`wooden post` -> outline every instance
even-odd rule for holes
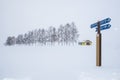
[[[97,30],[98,28],[97,32],[98,30],[96,37],[96,66],[101,66],[101,39],[100,26],[100,22],[98,20],[98,26]]]

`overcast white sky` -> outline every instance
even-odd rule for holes
[[[88,37],[89,34],[94,34],[94,29],[93,31],[89,28],[90,24],[91,24],[99,20],[109,17],[113,20],[111,22],[112,26],[111,31],[119,27],[120,15],[119,17],[120,11],[119,9],[120,5],[119,6],[120,1],[118,0],[0,0],[0,34],[1,38],[6,37],[10,35],[15,35],[15,36],[21,33],[24,33],[30,30],[32,30],[40,28],[47,28],[50,26],[59,27],[60,24],[64,24],[63,25],[67,23],[75,22],[75,23],[78,28],[81,35],[82,37],[83,35]],[[106,30],[105,32],[107,32]],[[108,33],[110,33],[109,31]]]
[[[89,52],[89,50],[95,53],[95,42],[96,36],[95,29],[91,29],[90,26],[93,23],[108,17],[112,18],[110,24],[112,25],[111,28],[105,31],[102,31],[102,47],[104,55],[109,55],[109,52],[111,56],[107,56],[107,59],[103,62],[111,65],[114,64],[117,66],[120,66],[120,62],[116,62],[119,61],[120,45],[120,17],[120,0],[0,0],[0,45],[4,45],[3,44],[8,36],[16,36],[19,34],[23,34],[31,30],[42,28],[46,28],[46,29],[50,26],[59,27],[59,25],[74,22],[76,25],[78,29],[80,35],[79,39],[80,41],[88,39],[92,41],[94,43],[93,44],[92,48],[88,50]],[[48,58],[47,57],[43,55],[47,53],[49,52],[43,50],[43,54],[39,54],[39,50],[37,47],[37,54],[33,56],[32,52],[32,48],[30,48],[31,55],[23,54],[16,54],[16,52],[23,53],[24,53],[24,49],[14,48],[5,47],[1,47],[0,56],[0,61],[2,66],[0,67],[0,71],[5,71],[6,72],[2,74],[2,72],[0,74],[4,76],[8,75],[9,76],[11,71],[12,72],[14,72],[13,75],[16,74],[15,70],[19,72],[21,70],[21,67],[19,71],[19,67],[16,65],[18,63],[13,60],[19,60],[17,61],[21,63],[18,65],[24,65],[22,68],[23,70],[25,66],[29,66],[31,65],[29,61],[30,59],[32,63],[37,65],[37,59],[39,60],[38,56],[37,55],[44,59],[45,58],[46,62],[41,63],[44,64],[48,65],[47,60],[47,58],[49,62],[49,56],[52,56],[47,54]],[[61,54],[64,56],[63,63],[65,59],[66,63],[67,62],[66,58],[68,54]],[[77,54],[74,56],[75,61],[79,60],[78,56],[77,59],[75,56],[79,55]],[[33,66],[28,69],[26,68],[28,71],[28,73],[31,68],[37,68]],[[53,64],[55,64],[53,58],[52,60],[50,59]],[[71,57],[67,60],[71,60],[72,55],[73,56],[71,51]],[[57,56],[56,61],[59,60],[60,57]],[[29,60],[24,62],[24,59],[25,61],[27,56]],[[32,62],[31,58],[34,56],[34,60]],[[66,77],[66,80],[70,79],[63,75],[62,77]],[[29,53],[29,48],[25,51]],[[66,76],[74,75],[70,73]],[[57,66],[58,65],[62,64],[64,68],[64,66],[62,63],[58,64],[57,62]],[[9,70],[6,66],[10,66]],[[57,73],[62,75],[64,73],[60,72],[62,73]],[[104,61],[106,57],[106,56],[103,57]],[[57,67],[49,65],[52,67],[56,68]],[[77,65],[77,61],[76,63],[72,63]],[[36,75],[32,73],[31,73],[31,75]],[[46,80],[48,79],[44,78],[42,79]],[[71,66],[72,64],[67,63]],[[14,70],[16,66],[18,67]],[[70,71],[67,68],[68,72]],[[10,80],[8,79],[3,79],[6,80]],[[36,47],[35,50],[33,50],[34,51],[36,51]],[[9,59],[11,60],[9,63]],[[41,64],[39,66],[39,63],[37,69]],[[7,75],[7,71],[8,69],[8,73]],[[69,78],[73,80],[75,79]],[[11,52],[11,54],[8,53]],[[16,58],[14,56],[15,54]],[[20,59],[23,58],[23,60]],[[36,63],[33,62],[36,61]],[[44,67],[44,66],[45,65],[41,66]],[[31,70],[34,71],[34,70],[35,69]],[[48,72],[48,73],[52,74],[49,72]],[[82,47],[81,50],[82,52]],[[65,70],[67,69],[62,69]],[[42,76],[42,71],[41,74]],[[50,76],[49,77],[52,79]],[[82,79],[85,80],[87,79]]]

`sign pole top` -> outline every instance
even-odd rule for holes
[[[100,21],[97,22],[98,28],[97,27],[98,31],[97,33],[100,34]]]

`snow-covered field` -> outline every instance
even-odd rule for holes
[[[106,52],[103,51],[104,54],[102,56],[102,67],[96,67],[96,61],[95,44],[91,45],[93,46],[82,46],[78,45],[62,46],[63,45],[45,46],[36,45],[30,46],[22,46],[24,45],[18,46],[19,45],[11,46],[0,46],[0,70],[0,80],[120,80],[120,76],[119,61],[119,55],[115,53],[111,52],[110,53]]]

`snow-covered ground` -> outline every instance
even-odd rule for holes
[[[45,46],[36,45],[30,46],[22,46],[24,45],[17,46],[19,45],[11,46],[0,46],[1,51],[0,52],[0,75],[0,79],[3,80],[120,80],[120,71],[118,63],[119,63],[119,58],[120,54],[113,53],[112,50],[109,54],[108,51],[106,54],[103,50],[102,65],[102,67],[96,67],[96,61],[95,44],[91,45],[93,46],[82,46],[78,45],[62,46],[63,45]]]

